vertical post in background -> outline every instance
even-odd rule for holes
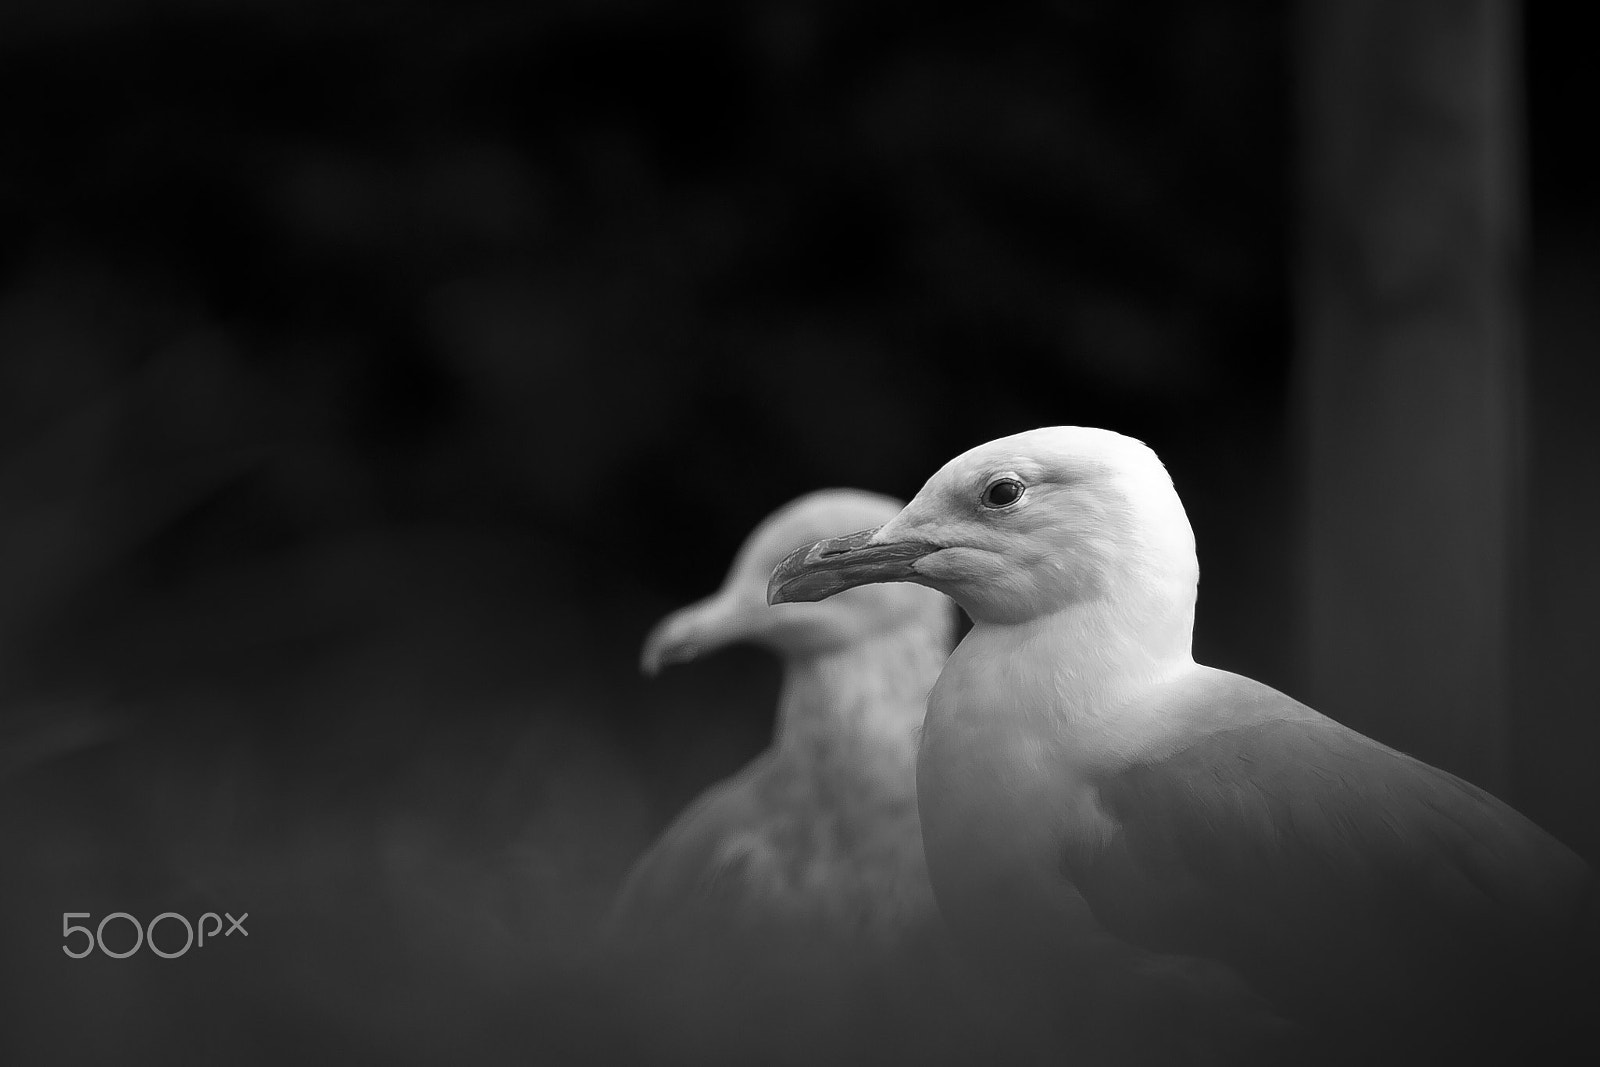
[[[1506,787],[1513,663],[1513,579],[1520,536],[1522,365],[1518,292],[1523,230],[1518,13],[1514,0],[1301,0],[1298,10],[1299,127],[1295,390],[1304,480],[1303,601],[1307,616],[1309,703],[1369,734],[1494,790]]]

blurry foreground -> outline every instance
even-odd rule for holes
[[[587,939],[616,881],[659,824],[699,786],[743,761],[771,728],[757,716],[671,715],[683,691],[664,679],[645,700],[633,663],[636,642],[660,607],[604,594],[605,580],[574,567],[528,564],[538,550],[456,530],[372,533],[259,568],[210,576],[204,586],[99,621],[101,643],[76,647],[85,683],[74,696],[16,702],[0,750],[0,988],[6,990],[0,1056],[6,1062],[260,1062],[357,1057],[388,1062],[609,1062],[640,1053],[593,979]],[[169,961],[143,948],[125,959],[62,954],[62,912],[129,913],[145,922],[163,912],[248,914],[248,938],[233,933]],[[770,701],[774,678],[757,656],[733,654],[719,674],[730,709]],[[647,703],[654,712],[623,744],[614,728],[622,702]],[[537,616],[529,605],[552,601],[593,607],[578,617]],[[135,935],[120,918],[104,928],[108,949],[130,949]],[[163,949],[174,952],[185,935],[170,919],[158,928]],[[586,581],[602,591],[585,599],[571,594]]]

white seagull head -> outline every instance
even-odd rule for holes
[[[978,623],[1023,623],[1081,605],[1103,603],[1124,609],[1192,616],[1198,572],[1192,529],[1168,473],[1153,451],[1141,442],[1104,429],[1063,426],[1036,429],[979,445],[945,464],[900,513],[878,529],[818,543],[790,554],[772,573],[767,593],[770,603],[820,600],[864,583],[911,581],[949,594]]]
[[[735,642],[749,641],[786,657],[815,655],[850,646],[874,635],[894,631],[911,624],[948,625],[953,613],[948,601],[931,590],[901,585],[854,589],[827,602],[769,606],[764,595],[771,569],[796,547],[887,522],[902,510],[901,500],[853,488],[815,491],[788,503],[762,521],[744,541],[719,591],[666,617],[649,633],[641,653],[641,670],[652,677],[665,665],[687,662]]]

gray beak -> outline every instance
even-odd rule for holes
[[[796,550],[777,565],[768,581],[767,600],[769,604],[819,601],[850,588],[873,583],[918,581],[914,563],[942,547],[919,541],[871,542],[880,527],[838,538],[824,539]]]

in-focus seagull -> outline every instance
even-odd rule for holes
[[[940,907],[956,931],[1028,973],[1046,975],[1073,951],[1069,935],[1081,899],[1114,935],[1149,950],[1223,960],[1282,1012],[1316,1030],[1322,1041],[1405,1062],[1472,1062],[1476,1052],[1532,1051],[1550,1034],[1576,962],[1592,971],[1595,957],[1575,948],[1581,912],[1592,907],[1594,874],[1580,858],[1512,808],[1461,779],[1372,740],[1257,681],[1196,663],[1191,655],[1198,571],[1193,531],[1169,475],[1151,448],[1105,429],[1052,426],[988,442],[946,463],[901,513],[880,527],[796,550],[770,576],[771,603],[819,600],[870,582],[914,582],[949,594],[974,620],[931,693],[918,765],[918,795],[927,860]]]

